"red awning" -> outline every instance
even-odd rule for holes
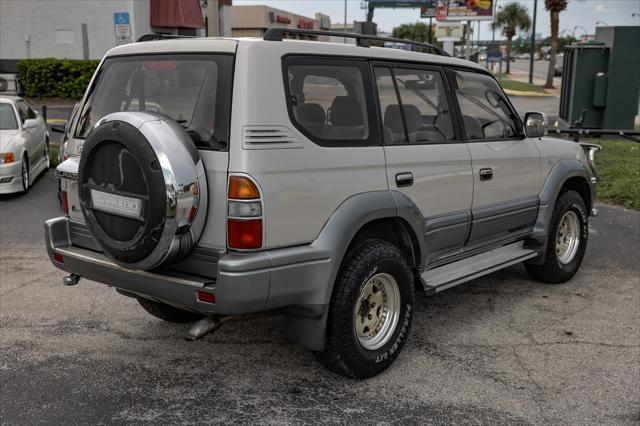
[[[152,27],[196,28],[204,28],[205,25],[199,0],[150,0],[150,23]]]

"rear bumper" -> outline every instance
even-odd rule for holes
[[[258,312],[288,306],[312,305],[325,284],[323,278],[329,264],[329,256],[323,251],[307,246],[243,254],[227,253],[211,266],[217,268],[215,279],[166,270],[141,271],[125,269],[114,263],[101,253],[73,245],[73,222],[67,217],[59,217],[45,222],[45,233],[48,254],[53,264],[60,269],[87,279],[103,283],[123,291],[189,310],[206,314],[233,315]],[[216,304],[201,302],[197,298],[198,291],[206,291],[216,295]],[[55,254],[62,255],[62,262],[56,261]]]

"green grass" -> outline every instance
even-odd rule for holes
[[[523,82],[506,79],[503,78],[500,83],[504,89],[527,92],[546,93],[544,88],[526,83]]]
[[[58,154],[59,146],[56,144],[51,143],[50,146],[50,168],[53,168],[57,167],[58,163]]]
[[[600,175],[602,179],[598,186],[598,196],[600,200],[611,202],[629,208],[640,210],[640,144],[629,140],[600,140],[595,142],[603,146],[603,150],[596,154],[596,164]]]

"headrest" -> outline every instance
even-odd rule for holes
[[[383,122],[385,127],[389,127],[392,132],[397,133],[404,133],[404,129],[399,105],[395,104],[388,106],[385,111]],[[407,127],[407,131],[410,133],[414,133],[420,129],[422,125],[422,117],[418,108],[413,105],[403,105]]]
[[[349,126],[363,126],[363,120],[362,109],[360,104],[356,98],[348,96],[336,96],[333,101],[330,112],[330,121],[332,125]]]
[[[404,110],[408,133],[413,133],[419,130],[422,126],[422,116],[419,110],[416,106],[408,104],[410,105],[403,105],[403,110]]]
[[[297,120],[300,122],[309,123],[325,123],[325,112],[323,108],[319,104],[315,103],[303,103],[296,107]]]
[[[391,132],[396,133],[404,133],[404,128],[399,104],[393,104],[388,106],[385,110],[383,121],[384,127],[389,128]]]

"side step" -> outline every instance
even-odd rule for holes
[[[538,254],[533,250],[523,248],[524,243],[520,241],[483,253],[448,264],[429,270],[425,271],[421,276],[425,293],[431,295],[441,291],[485,275],[523,261],[537,256]]]

